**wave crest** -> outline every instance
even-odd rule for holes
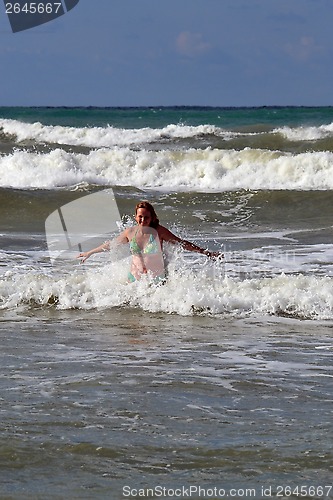
[[[81,309],[121,307],[128,308],[134,307],[151,312],[174,313],[185,316],[196,314],[205,315],[222,315],[240,317],[251,315],[272,315],[308,319],[333,320],[333,280],[329,277],[321,277],[283,274],[269,278],[248,279],[243,281],[235,279],[222,277],[223,270],[205,264],[197,271],[186,266],[180,269],[171,266],[167,283],[162,286],[156,286],[147,279],[130,284],[126,282],[126,266],[122,266],[118,263],[85,273],[81,271],[56,279],[52,276],[29,272],[25,274],[12,272],[0,281],[0,309],[11,309],[19,307],[47,307],[54,306],[60,309]]]
[[[263,150],[245,149],[241,151],[209,149],[203,150],[190,149],[182,151],[166,150],[162,151],[132,150],[128,148],[117,148],[109,149],[92,150],[88,155],[70,153],[58,148],[46,154],[17,151],[9,155],[0,157],[1,187],[8,187],[24,189],[51,189],[72,187],[77,185],[130,186],[141,189],[153,189],[175,191],[203,191],[212,192],[244,189],[257,190],[333,190],[333,153],[327,152],[292,154]]]

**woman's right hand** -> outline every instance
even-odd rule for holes
[[[83,252],[79,254],[76,258],[79,259],[81,259],[81,263],[83,263],[90,257],[91,253],[92,252],[86,251],[88,252]]]

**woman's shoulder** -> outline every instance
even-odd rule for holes
[[[135,229],[134,227],[129,227],[125,229],[124,230],[119,236],[118,239],[122,241],[126,241],[125,240],[129,241],[133,238]]]

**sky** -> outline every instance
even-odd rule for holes
[[[219,106],[270,106],[277,105],[314,106],[333,105],[333,0],[80,0],[76,6],[64,15],[48,23],[17,33],[12,33],[4,3],[0,2],[0,106],[172,106],[176,105]]]

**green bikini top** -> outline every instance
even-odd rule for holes
[[[156,238],[155,239],[151,233],[149,236],[149,238],[147,243],[142,250],[137,243],[136,237],[138,230],[139,229],[137,229],[133,237],[130,241],[129,246],[130,244],[130,250],[133,255],[146,254],[156,254],[160,252],[160,249],[158,244]]]

